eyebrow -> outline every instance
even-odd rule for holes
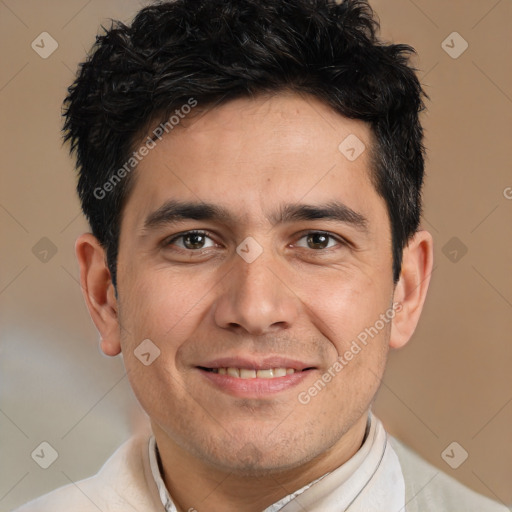
[[[144,221],[143,232],[148,232],[164,226],[186,220],[205,220],[228,224],[233,224],[240,221],[240,216],[231,214],[225,207],[210,203],[168,200],[156,210],[148,215]],[[269,221],[274,225],[293,222],[323,219],[344,223],[352,226],[361,231],[368,232],[368,219],[360,213],[355,211],[339,201],[332,201],[326,204],[317,205],[293,203],[281,205],[278,211],[269,216]]]

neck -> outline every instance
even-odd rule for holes
[[[267,471],[258,474],[244,475],[214,466],[196,457],[173,441],[156,423],[152,425],[163,468],[163,479],[175,505],[180,512],[208,510],[210,512],[233,512],[243,510],[247,512],[259,512],[288,495],[341,466],[359,450],[363,442],[368,414],[364,414],[330,449],[309,461],[289,469],[271,472]]]

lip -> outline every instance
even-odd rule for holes
[[[198,364],[196,367],[210,368],[211,369],[226,367],[241,368],[260,370],[274,368],[291,368],[299,372],[304,370],[307,368],[315,368],[315,364],[301,361],[289,358],[284,358],[281,356],[271,356],[258,360],[249,358],[235,357],[225,357]]]
[[[276,356],[257,361],[245,358],[221,358],[196,366],[198,371],[207,382],[221,391],[236,397],[243,398],[262,399],[296,387],[312,374],[317,369],[314,365],[296,360]],[[204,369],[227,368],[229,367],[259,370],[273,368],[294,368],[296,373],[270,379],[259,378],[243,379],[211,372]]]
[[[246,398],[259,399],[267,397],[283,391],[289,390],[297,386],[312,374],[316,370],[312,369],[301,371],[281,377],[277,377],[270,379],[257,378],[247,379],[238,378],[227,375],[223,375],[207,371],[201,368],[197,368],[200,374],[218,389],[239,398]]]

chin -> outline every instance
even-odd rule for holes
[[[270,444],[265,439],[261,444],[254,439],[243,444],[241,440],[237,443],[223,443],[216,451],[201,455],[203,459],[209,459],[210,463],[218,469],[226,472],[235,473],[241,476],[261,477],[280,473],[301,466],[315,457],[311,446],[309,451],[303,442],[298,444],[299,442]],[[302,450],[297,450],[297,445],[302,446]]]

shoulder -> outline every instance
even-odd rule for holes
[[[509,512],[508,508],[485,497],[468,488],[426,461],[395,438],[389,436],[390,443],[397,455],[402,468],[406,490],[407,512],[422,512],[426,510],[431,510],[453,512]]]
[[[155,510],[154,490],[150,488],[152,482],[148,480],[147,458],[149,435],[133,437],[120,446],[106,462],[97,474],[89,478],[67,485],[38,498],[24,505],[14,512],[68,512],[72,510],[76,512],[97,512],[99,508],[103,512],[113,512],[130,510],[134,509],[141,512]]]

